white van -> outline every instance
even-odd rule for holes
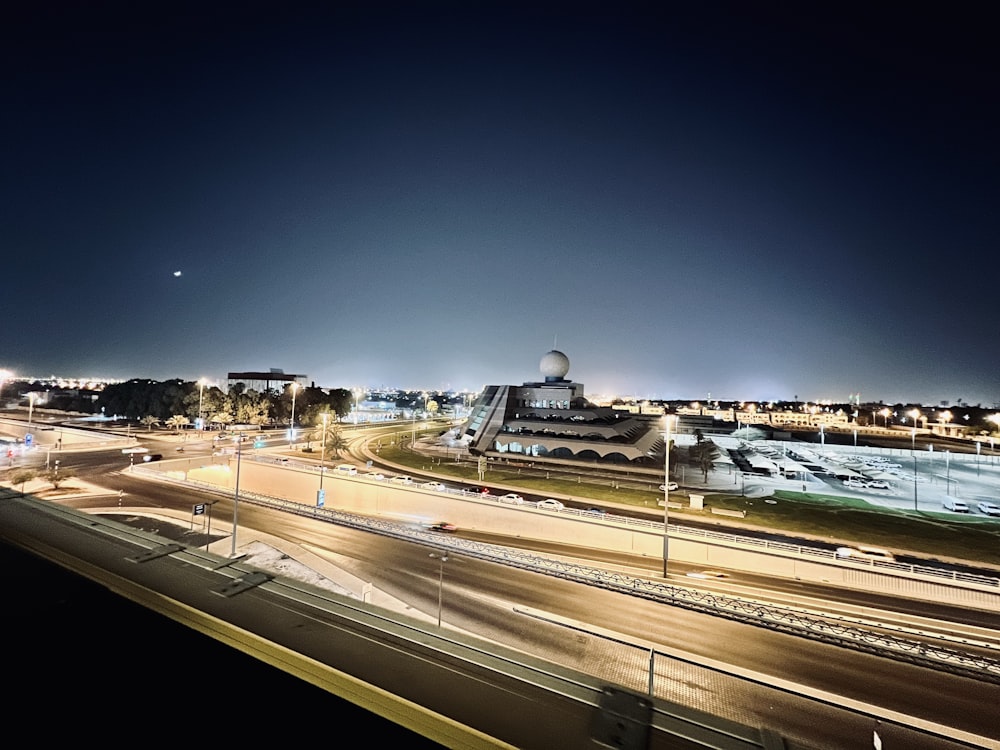
[[[943,502],[943,507],[948,510],[961,513],[969,513],[970,511],[969,506],[964,502],[951,497],[947,497]]]
[[[349,464],[340,464],[335,467],[335,472],[341,473],[352,476],[356,476],[358,473],[357,467],[353,465]]]

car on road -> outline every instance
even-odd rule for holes
[[[357,467],[351,464],[340,464],[335,467],[335,472],[346,474],[350,476],[356,476],[358,472]]]
[[[489,488],[472,486],[473,487],[466,487],[462,488],[462,491],[476,495],[487,496],[491,494],[491,493]]]
[[[596,507],[589,507],[582,512],[589,514],[602,516],[606,515],[606,510]]]
[[[440,521],[428,525],[427,529],[431,531],[450,533],[457,531],[457,526],[449,522]]]
[[[521,505],[525,502],[523,497],[514,493],[509,493],[502,495],[498,498],[499,502],[504,503],[510,504]]]
[[[390,483],[397,484],[409,485],[413,483],[412,477],[407,475],[400,475],[390,478],[389,481]]]
[[[385,479],[385,475],[381,473],[377,472],[371,472],[364,474],[365,478],[378,481],[382,481]]]
[[[870,489],[882,489],[886,490],[891,489],[890,485],[887,481],[883,480],[870,480],[866,483],[866,487]]]
[[[729,575],[720,571],[710,570],[691,572],[685,574],[689,577],[701,579],[716,579],[727,578]]]
[[[836,549],[836,556],[839,558],[854,558],[880,560],[890,562],[895,560],[893,554],[887,550],[865,545],[859,545],[855,547],[844,546]]]
[[[555,510],[563,510],[566,506],[561,502],[552,498],[547,498],[537,503],[536,507],[540,509]]]
[[[426,482],[420,485],[422,488],[437,491],[445,491],[447,488],[443,483],[435,481]]]
[[[867,485],[865,481],[861,479],[855,478],[848,478],[843,480],[843,485],[847,487],[858,489],[864,489]]]
[[[977,509],[986,515],[991,516],[1000,516],[1000,505],[989,501],[984,501],[977,503]]]
[[[144,455],[142,460],[145,462],[149,462],[161,460],[163,456],[157,453],[158,454],[148,454]]]
[[[664,484],[659,485],[659,491],[675,491],[679,489],[678,483],[671,481],[670,483]]]

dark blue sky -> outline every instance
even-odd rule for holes
[[[555,346],[571,358],[570,377],[599,392],[658,398],[790,399],[1000,403],[997,231],[997,59],[988,19],[970,6],[948,6],[947,16],[837,4],[821,11],[790,5],[715,4],[702,11],[667,3],[358,3],[335,4],[162,4],[160,13],[113,4],[50,4],[9,17],[3,32],[5,114],[0,122],[4,167],[0,211],[4,276],[0,366],[27,375],[222,379],[228,371],[283,368],[330,387],[470,388],[537,379],[540,356]]]

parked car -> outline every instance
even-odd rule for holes
[[[891,489],[890,485],[887,481],[883,480],[869,480],[866,484],[867,488],[874,489]]]
[[[441,521],[427,525],[427,529],[433,531],[451,533],[457,531],[457,526],[451,523],[442,521]]]
[[[843,480],[844,486],[852,488],[861,489],[866,487],[867,485],[865,481],[857,478],[848,478]]]
[[[443,483],[435,481],[432,481],[421,484],[421,488],[437,491],[445,491],[447,488]]]
[[[566,506],[561,502],[552,498],[547,498],[537,503],[537,508],[551,510],[563,510]]]
[[[987,501],[982,501],[977,504],[977,509],[981,512],[989,516],[1000,516],[1000,506],[995,503]]]
[[[659,491],[675,491],[679,489],[679,483],[671,481],[665,485],[663,484],[659,485]]]
[[[521,505],[525,502],[523,497],[514,493],[508,493],[499,497],[498,500],[502,503]]]
[[[947,496],[943,502],[943,507],[948,510],[959,513],[969,513],[970,511],[969,506],[963,501]]]

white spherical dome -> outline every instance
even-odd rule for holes
[[[554,378],[561,379],[565,377],[569,370],[569,359],[565,354],[557,350],[551,350],[542,357],[540,364],[541,373],[547,378]]]

